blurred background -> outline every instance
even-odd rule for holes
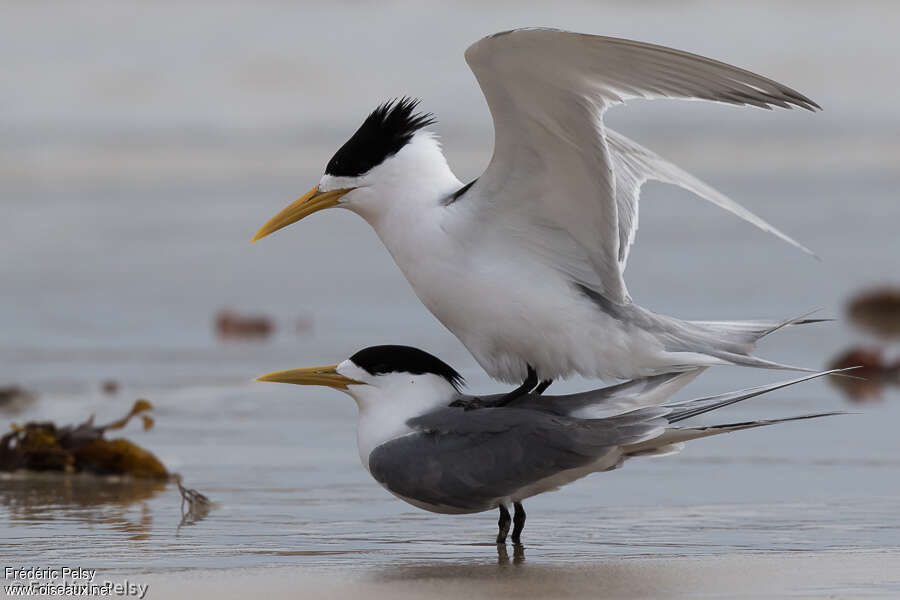
[[[463,182],[478,176],[492,153],[492,125],[484,100],[462,57],[466,46],[488,33],[519,26],[540,25],[655,42],[723,60],[783,82],[822,104],[823,112],[745,109],[694,102],[637,102],[609,111],[607,123],[702,178],[820,254],[821,263],[676,188],[650,183],[641,197],[641,226],[626,277],[635,301],[664,314],[697,319],[788,318],[816,309],[838,322],[779,332],[759,347],[764,358],[817,368],[865,359],[888,383],[882,391],[849,392],[817,380],[708,417],[714,422],[848,408],[862,414],[704,440],[677,457],[639,462],[535,500],[528,515],[533,558],[649,553],[900,546],[900,446],[893,426],[900,414],[889,372],[900,351],[875,322],[866,333],[845,319],[845,302],[861,291],[900,285],[900,134],[898,4],[890,2],[586,2],[525,4],[518,2],[111,2],[0,2],[0,386],[18,386],[30,399],[0,413],[0,433],[12,422],[53,419],[61,423],[120,416],[141,395],[156,405],[156,429],[128,433],[222,506],[176,538],[179,499],[171,487],[122,497],[60,495],[51,482],[38,494],[20,479],[0,479],[0,534],[19,558],[45,556],[60,535],[86,535],[97,550],[99,566],[127,569],[137,557],[146,568],[280,562],[363,564],[428,556],[482,557],[495,516],[443,517],[419,512],[383,492],[357,464],[352,401],[332,392],[249,383],[270,370],[338,362],[366,345],[408,343],[433,352],[462,371],[475,392],[499,391],[456,340],[421,305],[368,225],[347,211],[324,212],[252,246],[247,242],[262,223],[317,182],[328,159],[379,102],[406,94],[422,98],[422,108],[434,113],[450,165]],[[781,373],[722,367],[705,373],[683,395],[698,396],[783,379]],[[553,385],[556,393],[601,385],[575,380]],[[875,299],[890,321],[897,299]]]

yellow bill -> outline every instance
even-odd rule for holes
[[[317,385],[330,387],[341,390],[347,390],[348,385],[360,385],[364,383],[344,376],[337,372],[337,364],[327,366],[282,370],[270,373],[256,378],[254,381],[287,383],[301,385]]]
[[[266,223],[252,238],[251,243],[263,238],[280,229],[292,224],[317,211],[337,205],[340,198],[355,188],[343,188],[320,193],[317,185],[307,193],[286,207]]]

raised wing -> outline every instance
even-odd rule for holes
[[[812,251],[739,204],[687,172],[625,136],[607,128],[605,132],[607,145],[610,151],[616,184],[615,194],[617,213],[619,220],[619,262],[621,271],[625,270],[629,252],[638,228],[638,208],[641,187],[648,179],[679,186],[710,202],[815,257]]]
[[[636,193],[631,193],[633,210],[629,218],[617,205],[617,166],[601,118],[607,107],[631,98],[670,98],[699,99],[767,108],[796,106],[811,110],[818,107],[813,101],[781,84],[730,65],[674,49],[627,40],[544,29],[522,29],[488,36],[469,47],[465,56],[484,93],[494,121],[495,145],[492,161],[471,190],[485,202],[484,219],[502,218],[507,228],[515,229],[520,240],[536,239],[539,252],[588,287],[621,305],[630,301],[621,272],[636,222]],[[639,190],[643,170],[636,170],[628,188]],[[584,262],[593,273],[585,273]]]

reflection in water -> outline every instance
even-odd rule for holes
[[[840,390],[852,402],[858,403],[882,400],[883,389],[887,387],[900,385],[900,359],[892,362],[885,360],[883,349],[879,347],[853,347],[833,359],[829,365],[830,369],[853,367],[860,367],[851,373],[852,377],[841,375],[831,375],[829,379],[833,386]]]
[[[497,544],[498,561],[498,565],[503,566],[509,565],[510,561],[507,549],[506,544]],[[513,557],[513,564],[518,565],[524,563],[525,559],[525,547],[521,544],[514,544],[513,547],[514,552]]]
[[[176,534],[184,525],[193,525],[202,520],[208,515],[211,509],[215,507],[214,503],[210,501],[208,497],[194,489],[183,487],[183,479],[181,475],[176,473],[173,478],[181,495],[181,520],[176,530]]]
[[[881,401],[884,387],[900,385],[900,358],[891,362],[884,358],[884,349],[880,347],[852,347],[832,360],[830,368],[861,366],[853,373],[861,379],[830,377],[831,381],[851,402]],[[885,286],[860,292],[847,302],[846,313],[851,322],[860,329],[883,339],[900,339],[900,286]]]
[[[88,523],[102,523],[124,533],[132,540],[147,539],[152,527],[152,513],[147,502],[166,487],[166,481],[111,477],[101,477],[83,474],[31,473],[0,474],[0,505],[7,509],[11,521],[47,521],[76,519]],[[132,511],[137,503],[139,513],[136,517]]]

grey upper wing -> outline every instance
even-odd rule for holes
[[[513,408],[527,409],[551,413],[560,416],[573,417],[581,419],[597,419],[613,417],[640,408],[660,405],[698,376],[705,368],[699,368],[688,371],[674,372],[634,379],[618,384],[579,393],[563,395],[543,395],[529,394],[521,396],[506,405],[507,394],[496,394],[483,396],[461,395],[456,400],[463,406],[474,404],[483,408],[506,406]]]
[[[612,417],[642,408],[661,405],[695,378],[706,369],[701,368],[688,371],[668,373],[635,379],[616,385],[574,394],[554,396],[548,395],[541,396],[529,395],[516,400],[509,406],[547,411],[560,415],[583,419],[602,419]]]
[[[369,469],[374,478],[396,494],[435,506],[448,506],[463,511],[485,510],[494,506],[498,499],[508,497],[524,487],[561,472],[590,464],[617,446],[637,443],[662,433],[666,420],[658,418],[669,411],[657,408],[613,419],[598,421],[572,419],[538,411],[507,408],[466,411],[447,407],[408,421],[415,431],[376,447],[369,456]]]

